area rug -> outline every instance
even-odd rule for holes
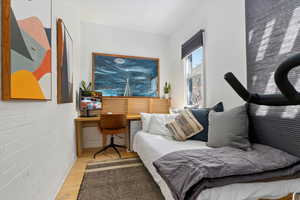
[[[78,196],[78,200],[164,200],[159,188],[156,184],[147,170],[139,158],[131,158],[129,159],[122,159],[110,161],[90,163],[87,166],[85,173]]]

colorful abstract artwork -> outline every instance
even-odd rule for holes
[[[102,92],[103,96],[132,96],[155,97],[159,97],[159,59],[155,58],[148,58],[128,56],[93,53],[93,83],[95,91]]]
[[[6,62],[2,63],[3,71],[6,82],[3,81],[4,99],[8,100],[13,99],[47,100],[51,100],[52,96],[51,82],[51,20],[52,16],[51,11],[51,0],[21,0],[3,0],[4,8],[8,9],[4,11],[4,22],[1,28],[5,28],[3,35],[3,40],[5,44],[2,51],[4,51],[3,55]],[[6,19],[5,13],[10,13]]]
[[[57,100],[59,104],[66,103],[72,103],[73,101],[73,41],[71,36],[62,19],[58,19],[57,22],[57,67],[58,79]]]

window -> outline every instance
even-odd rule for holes
[[[200,107],[204,106],[204,73],[203,50],[203,46],[201,46],[188,55],[182,60],[184,60],[185,74],[185,91],[186,104],[189,106],[200,106]]]
[[[205,79],[204,72],[204,50],[203,46],[204,42],[204,36],[205,30],[200,30],[188,40],[183,44],[181,48],[182,58],[184,62],[185,80],[185,97],[187,106],[197,106],[201,107],[205,106],[204,82],[204,77]]]

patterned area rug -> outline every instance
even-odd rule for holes
[[[102,162],[89,163],[86,169],[85,173],[78,197],[78,200],[164,200],[159,188],[156,184],[147,170],[139,158],[131,158],[129,159],[124,159]]]

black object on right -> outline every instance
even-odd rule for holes
[[[288,78],[288,75],[291,70],[299,66],[300,66],[300,54],[297,54],[293,56],[284,61],[278,68],[275,73],[274,78],[275,78],[275,82],[277,86],[283,95],[291,101],[298,102],[299,105],[300,99],[300,94],[290,82]]]
[[[286,60],[281,64],[279,66],[275,73],[275,82],[282,94],[277,94],[265,95],[254,93],[250,93],[231,72],[225,74],[224,78],[242,99],[247,102],[256,104],[260,105],[275,106],[283,106],[296,105],[300,105],[300,94],[290,82],[288,78],[288,73],[294,68],[300,66],[300,53],[291,57]]]

